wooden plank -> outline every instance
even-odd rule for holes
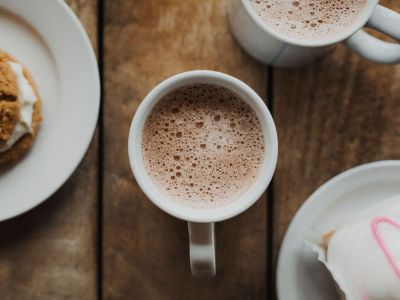
[[[97,180],[97,151],[98,143],[96,137],[79,168],[63,187],[53,196],[40,206],[21,216],[6,222],[0,223],[0,234],[1,238],[0,249],[0,299],[5,300],[32,299],[95,299],[97,294],[96,279],[96,260]],[[88,31],[94,45],[96,45],[97,7],[96,0],[70,0],[69,3],[83,22]]]
[[[262,96],[266,96],[266,79],[265,68],[249,58],[237,45],[230,34],[226,15],[228,0],[210,0],[196,1],[174,0],[165,1],[149,0],[126,1],[122,0],[107,0],[105,6],[105,123],[104,235],[104,281],[103,290],[105,299],[218,299],[263,299],[266,295],[266,201],[265,197],[247,212],[232,220],[217,224],[217,277],[211,280],[198,280],[191,277],[188,256],[188,241],[186,224],[167,215],[154,206],[144,195],[134,181],[128,161],[127,142],[130,124],[135,111],[143,97],[160,81],[179,72],[194,69],[209,69],[218,70],[234,75],[248,83]]]
[[[381,65],[364,60],[353,53],[341,44],[334,52],[311,65],[298,69],[276,69],[274,76],[274,114],[279,134],[280,156],[275,178],[274,193],[274,255],[276,259],[284,234],[290,221],[303,202],[316,188],[335,175],[347,169],[360,164],[378,160],[391,159],[400,159],[400,65]],[[400,12],[399,1],[382,1],[382,3]]]

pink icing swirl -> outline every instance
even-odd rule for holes
[[[373,219],[371,223],[371,226],[374,237],[387,259],[392,268],[399,279],[400,279],[400,268],[398,264],[396,262],[393,255],[385,242],[379,229],[379,224],[384,223],[390,224],[391,225],[397,229],[400,230],[400,224],[389,218],[380,216]]]

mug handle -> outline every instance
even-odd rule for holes
[[[385,42],[376,38],[362,30],[360,30],[346,40],[346,45],[351,49],[363,57],[376,62],[388,64],[393,64],[400,63],[400,45],[395,43]],[[378,4],[366,25],[368,27],[379,31],[391,37],[396,41],[400,41],[400,14]]]
[[[189,237],[190,249],[190,263],[192,275],[199,278],[209,278],[215,276],[216,272],[215,245],[215,240],[214,223],[202,223],[188,222]]]

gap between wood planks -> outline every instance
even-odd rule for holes
[[[267,280],[266,286],[267,290],[268,299],[276,299],[275,284],[275,280],[274,247],[274,184],[274,176],[267,190],[267,202],[266,206],[267,210],[267,229],[266,227],[267,236],[266,240],[267,244],[267,260],[266,264],[267,268],[267,272],[266,276]],[[274,68],[270,66],[266,67],[267,71],[267,104],[271,114],[274,118]]]
[[[98,62],[101,84],[101,96],[98,125],[98,138],[99,142],[98,149],[98,198],[97,225],[97,241],[96,245],[97,249],[97,276],[96,280],[97,286],[97,298],[101,300],[103,299],[103,219],[103,212],[104,192],[103,188],[104,184],[104,153],[103,149],[104,143],[104,106],[103,102],[104,98],[104,84],[103,86],[104,78],[104,0],[97,0],[97,38],[98,58]]]

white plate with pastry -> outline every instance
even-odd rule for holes
[[[400,286],[398,282],[400,275],[400,161],[380,161],[359,166],[338,175],[324,184],[310,196],[297,213],[290,225],[284,239],[278,260],[277,281],[278,296],[280,300],[323,300],[334,300],[343,299],[354,300],[377,299],[400,299]]]
[[[97,122],[100,100],[100,79],[95,55],[88,37],[80,22],[68,6],[61,0],[28,1],[24,0],[0,0],[0,180],[0,221],[16,216],[38,205],[54,193],[70,176],[82,159],[91,141]]]

